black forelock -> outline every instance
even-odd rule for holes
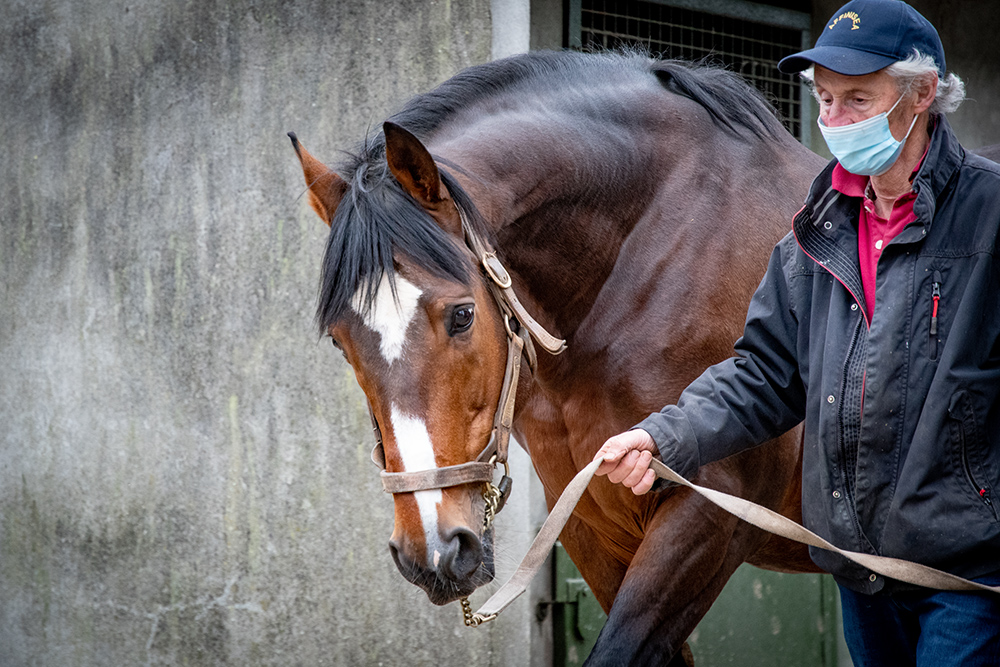
[[[383,275],[388,275],[390,285],[394,286],[395,262],[394,254],[398,253],[434,275],[466,284],[470,278],[469,263],[456,244],[456,240],[447,234],[416,201],[405,192],[386,169],[382,179],[374,179],[370,172],[365,174],[364,191],[355,182],[334,215],[323,261],[317,319],[322,334],[350,308],[355,297],[360,298],[359,311],[363,315],[370,310]],[[442,176],[450,190],[458,186],[442,172]]]

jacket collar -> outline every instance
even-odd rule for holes
[[[964,158],[964,150],[960,145],[946,117],[938,116],[935,120],[935,125],[926,157],[913,183],[917,196],[913,206],[918,221],[929,227],[936,211],[937,203],[948,189]]]

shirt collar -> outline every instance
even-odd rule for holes
[[[853,174],[844,169],[838,162],[834,167],[831,177],[831,184],[834,189],[844,195],[852,197],[863,197],[869,180],[869,176]]]

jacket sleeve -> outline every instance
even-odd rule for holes
[[[684,390],[676,405],[670,405],[651,415],[635,426],[649,432],[658,446],[661,461],[686,478],[692,478],[700,466],[756,446],[787,431],[803,419],[805,407],[805,389],[798,370],[797,353],[798,325],[790,298],[788,279],[784,267],[794,254],[794,238],[789,235],[774,248],[767,271],[750,302],[743,335],[735,344],[736,356],[710,367]]]

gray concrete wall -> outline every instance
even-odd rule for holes
[[[457,605],[436,609],[397,573],[386,548],[393,509],[368,458],[371,441],[363,399],[349,368],[315,331],[312,317],[325,229],[304,204],[302,176],[284,132],[294,129],[313,154],[332,161],[401,102],[467,66],[491,58],[490,0],[349,2],[250,0],[215,1],[9,0],[0,6],[0,479],[0,665],[315,665],[528,664],[532,613],[525,599],[487,629],[464,629]],[[515,489],[515,507],[500,515],[500,567],[509,574],[532,534],[526,503]]]
[[[492,59],[498,59],[529,51],[530,21],[530,0],[491,0],[492,28]]]

